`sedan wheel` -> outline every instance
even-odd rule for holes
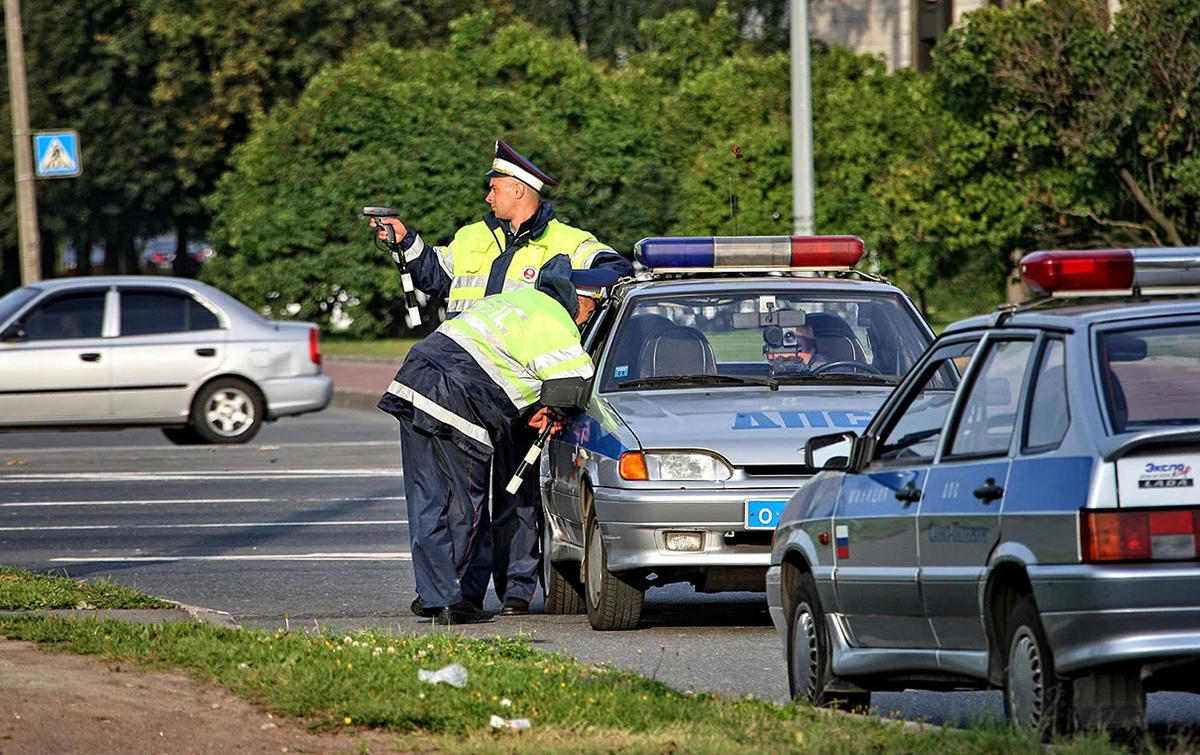
[[[542,539],[542,580],[545,593],[543,613],[558,615],[574,615],[586,613],[586,608],[582,584],[579,578],[579,564],[575,562],[551,562],[553,534],[547,515],[543,518]]]
[[[608,570],[606,553],[601,531],[593,513],[589,515],[586,531],[585,550],[585,589],[588,618],[593,628],[599,630],[623,630],[634,629],[639,625],[644,603],[644,590]]]
[[[264,412],[262,401],[257,391],[246,382],[235,378],[224,378],[213,381],[202,388],[193,401],[191,416],[191,424],[198,436],[204,441],[210,443],[245,443],[255,436],[263,424]]]
[[[800,577],[799,583],[793,592],[788,645],[788,665],[790,692],[793,699],[822,707],[833,707],[845,710],[867,709],[870,704],[870,691],[834,692],[826,690],[831,680],[828,642],[815,582],[810,574],[806,573]]]
[[[1004,696],[1006,713],[1010,724],[1017,728],[1038,731],[1044,738],[1069,731],[1071,716],[1071,687],[1068,681],[1058,679],[1052,657],[1035,604],[1029,596],[1021,596],[1013,606],[1007,623],[1006,644],[1007,651],[1004,679]]]

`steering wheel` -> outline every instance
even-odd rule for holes
[[[811,368],[810,374],[819,374],[837,367],[846,367],[863,371],[871,374],[882,375],[882,371],[871,364],[855,360],[838,360],[824,363]]]

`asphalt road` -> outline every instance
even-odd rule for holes
[[[0,434],[0,562],[40,572],[53,570],[80,578],[109,578],[158,596],[230,613],[241,625],[267,629],[304,627],[333,633],[362,628],[433,631],[406,609],[414,594],[395,420],[373,412],[331,409],[268,425],[250,445],[233,447],[177,447],[155,430]],[[639,671],[681,689],[783,701],[788,698],[785,663],[761,593],[698,595],[686,586],[651,589],[641,629],[631,632],[594,632],[582,616],[499,617],[492,623],[453,630],[475,635],[527,633],[538,648]],[[937,723],[1004,718],[999,693],[877,693],[872,700],[882,713]],[[1160,693],[1151,697],[1150,716],[1153,722],[1200,726],[1200,697]],[[489,608],[500,608],[495,596],[489,596]]]

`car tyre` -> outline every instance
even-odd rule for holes
[[[1072,689],[1069,680],[1060,679],[1056,673],[1051,651],[1035,603],[1028,595],[1019,597],[1010,610],[1006,626],[1004,647],[1005,655],[1003,687],[1005,710],[1009,723],[1016,728],[1037,731],[1045,739],[1070,732],[1072,717]]]
[[[637,628],[641,618],[645,599],[644,589],[607,570],[607,556],[601,530],[593,512],[589,516],[585,532],[584,585],[586,608],[590,624],[595,630],[628,630]]]
[[[264,421],[264,411],[263,402],[257,390],[245,381],[237,378],[220,378],[203,386],[193,400],[191,412],[191,427],[203,442],[217,444],[236,444],[248,442],[258,433]]]
[[[834,692],[827,690],[832,678],[828,635],[815,581],[810,573],[804,573],[793,591],[789,621],[788,652],[788,670],[790,691],[793,700],[810,703],[815,706],[851,710],[867,709],[870,705],[870,691]]]
[[[543,610],[545,614],[560,615],[579,615],[587,612],[582,582],[579,576],[579,564],[575,562],[552,562],[550,557],[553,541],[553,533],[547,517],[544,516],[542,538],[542,580],[545,597]]]
[[[191,426],[189,425],[182,427],[174,427],[162,428],[163,435],[171,442],[176,445],[196,445],[204,442]]]

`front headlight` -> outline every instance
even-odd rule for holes
[[[672,481],[719,481],[728,480],[732,475],[732,469],[722,460],[710,454],[697,452],[627,452],[620,457],[619,470],[622,478],[628,480]]]

